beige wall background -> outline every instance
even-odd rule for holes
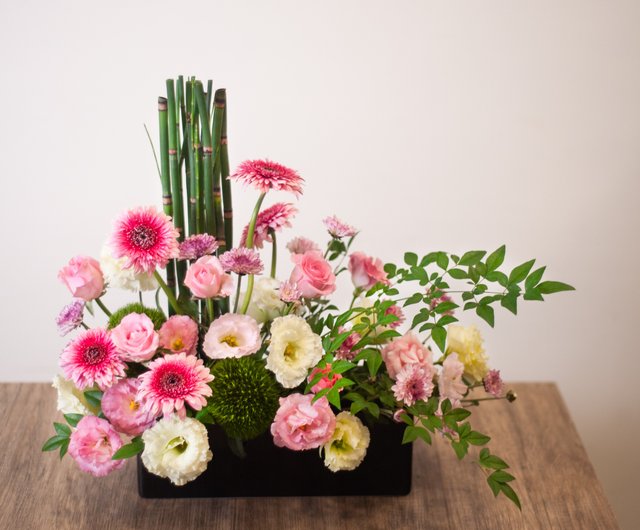
[[[494,331],[483,327],[488,353],[508,380],[557,380],[601,480],[624,528],[636,528],[640,465],[637,448],[640,427],[636,382],[640,369],[638,350],[640,138],[640,3],[629,0],[434,2],[428,1],[218,2],[16,2],[0,1],[0,23],[0,150],[2,253],[2,381],[48,381],[56,371],[58,354],[65,342],[56,333],[53,318],[69,296],[54,276],[72,254],[97,254],[115,215],[130,205],[159,203],[160,192],[152,157],[142,126],[146,121],[155,136],[156,96],[164,92],[164,79],[182,73],[214,78],[229,94],[231,162],[267,156],[298,169],[308,181],[295,228],[286,235],[324,238],[320,218],[334,212],[363,230],[356,247],[387,260],[401,260],[403,251],[489,249],[506,242],[511,267],[534,256],[547,265],[549,277],[574,283],[578,292],[522,306],[518,319],[501,311]],[[255,196],[236,193],[236,213],[247,216]],[[114,306],[122,300],[111,294],[105,301]],[[280,275],[288,274],[288,263],[280,263]]]

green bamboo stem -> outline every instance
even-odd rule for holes
[[[205,231],[211,235],[216,235],[216,230],[214,212],[213,185],[213,162],[212,158],[213,152],[211,133],[208,116],[208,112],[201,83],[197,81],[195,86],[196,96],[196,100],[198,107],[202,140],[203,158],[203,175],[202,173],[205,211]]]
[[[111,317],[113,315],[112,314],[104,304],[99,297],[95,299],[95,301],[98,306],[104,312],[107,317]]]
[[[226,100],[226,89],[221,89],[221,95],[224,99],[225,105],[223,117],[220,144],[220,160],[223,207],[224,226],[226,247],[233,248],[233,215],[232,200],[231,183],[229,179],[230,169],[228,154],[227,125],[227,120],[228,108]]]
[[[272,239],[272,250],[271,267],[270,274],[271,278],[276,278],[277,254],[277,243],[276,234],[274,230],[269,230],[269,233]]]
[[[180,307],[178,302],[173,292],[158,272],[157,270],[154,270],[154,277],[165,294],[167,296],[170,306],[176,314],[182,314],[183,312]]]
[[[212,131],[212,143],[214,158],[213,185],[214,210],[216,229],[216,238],[219,244],[219,251],[223,253],[226,249],[225,234],[223,220],[222,205],[221,186],[220,182],[221,178],[220,149],[225,105],[224,90],[220,89],[215,91]]]
[[[253,248],[253,240],[257,218],[263,201],[267,193],[262,193],[259,197],[253,211],[251,219],[248,228],[245,246],[250,249]],[[242,304],[241,313],[246,314],[251,299],[254,282],[254,275],[249,275],[248,278],[247,290]]]
[[[185,173],[185,180],[187,195],[187,209],[188,207],[188,203],[190,180],[190,170],[189,147],[187,135],[188,124],[187,121],[187,110],[185,100],[185,89],[183,76],[179,75],[176,87],[178,114],[178,139],[182,138],[182,147],[180,152],[179,165],[180,173],[182,170],[182,165],[184,161]],[[180,123],[182,126],[182,135],[179,134],[180,130]]]
[[[213,93],[213,81],[208,79],[207,84],[207,89],[205,94],[206,96],[207,116],[210,122],[211,120],[211,109]]]
[[[196,127],[194,122],[196,105],[193,88],[193,81],[189,80],[187,84],[187,106],[185,130],[186,134],[189,164],[188,165],[187,183],[188,207],[188,221],[189,235],[193,235],[198,233],[197,219],[199,214],[198,209],[197,190],[198,192],[197,158],[194,146],[194,138],[197,133]]]

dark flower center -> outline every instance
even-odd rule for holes
[[[101,363],[104,359],[106,355],[106,349],[102,347],[97,345],[93,345],[84,350],[83,356],[84,362],[91,365],[95,365]]]
[[[183,375],[173,372],[169,372],[162,374],[160,381],[161,386],[164,392],[172,396],[173,397],[177,397],[183,393],[185,380]]]
[[[129,238],[132,245],[144,250],[151,248],[156,242],[157,237],[155,231],[150,227],[143,225],[136,225],[129,233]]]

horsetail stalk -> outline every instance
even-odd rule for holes
[[[226,101],[226,90],[222,89],[221,95],[224,99],[225,106],[224,110],[220,143],[220,157],[221,179],[223,206],[223,210],[225,233],[225,242],[227,248],[233,248],[233,213],[232,202],[231,183],[229,179],[230,169],[228,155],[227,130],[227,121],[228,107]]]
[[[208,111],[205,100],[201,82],[197,81],[195,87],[198,108],[201,127],[201,132],[203,151],[203,173],[205,216],[205,231],[211,235],[216,235],[216,230],[214,212],[213,185],[213,162],[212,157],[213,151],[211,133],[208,116]]]
[[[198,184],[196,155],[194,143],[194,138],[197,133],[194,122],[196,118],[195,109],[195,100],[192,81],[188,81],[186,93],[187,106],[186,111],[186,121],[185,130],[186,134],[189,164],[186,182],[188,183],[187,189],[188,201],[188,219],[189,235],[193,235],[198,233],[198,219],[199,215],[198,206]]]
[[[216,237],[219,243],[221,253],[226,250],[225,236],[223,220],[221,188],[220,184],[221,176],[220,151],[224,112],[225,112],[225,103],[223,95],[224,90],[220,89],[215,91],[212,131],[213,151],[214,155],[213,186],[214,211],[216,227]]]

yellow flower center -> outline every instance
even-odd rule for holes
[[[288,343],[284,350],[284,357],[287,362],[295,361],[297,357],[296,352],[297,354],[297,349],[295,345],[291,343]]]
[[[184,348],[184,343],[182,339],[183,338],[177,337],[179,338],[174,339],[172,343],[171,344],[171,349],[175,351],[176,351],[180,350]]]
[[[238,346],[238,342],[236,337],[232,335],[228,335],[220,339],[220,343],[225,343],[231,347],[236,347]]]
[[[131,411],[135,411],[139,409],[139,405],[134,399],[130,400],[129,407]]]

